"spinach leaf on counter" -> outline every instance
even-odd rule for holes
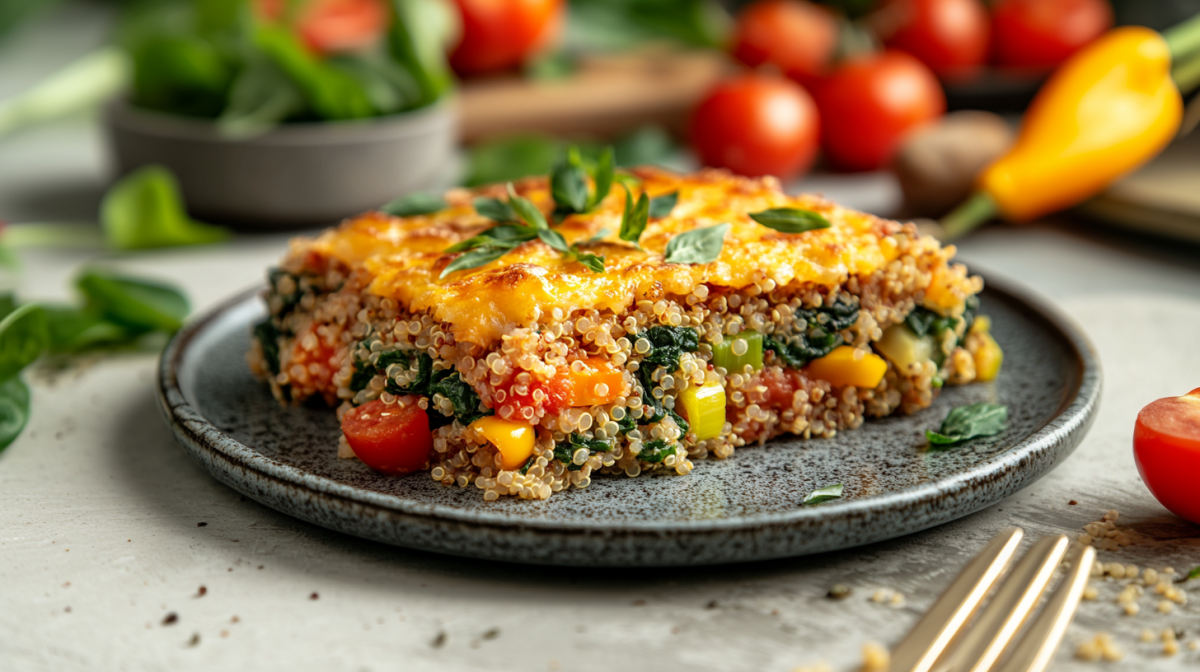
[[[21,433],[28,421],[30,414],[30,391],[26,385],[19,376],[14,375],[0,382],[0,452],[8,447]]]
[[[958,407],[952,410],[942,424],[938,432],[927,430],[926,437],[931,445],[942,446],[956,444],[972,438],[992,436],[1002,432],[1006,427],[1008,411],[1006,406],[988,403],[985,402]]]
[[[100,208],[100,220],[107,240],[112,247],[123,250],[216,243],[225,240],[230,235],[226,229],[194,221],[187,215],[177,182],[172,174],[163,166],[149,165],[130,173],[115,184],[105,195]]]

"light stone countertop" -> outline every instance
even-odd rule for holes
[[[1200,529],[1169,514],[1147,493],[1133,465],[1129,441],[1136,411],[1149,401],[1200,387],[1200,248],[1107,232],[1066,220],[1023,228],[993,226],[961,244],[962,257],[978,268],[1031,286],[1078,322],[1095,344],[1104,368],[1104,391],[1095,426],[1072,457],[1039,483],[978,514],[919,534],[854,550],[796,559],[706,568],[617,571],[519,566],[404,550],[331,532],[265,508],[210,478],[176,446],[154,398],[154,354],[123,354],[81,362],[66,371],[33,370],[34,414],[26,432],[0,456],[0,670],[116,670],[284,669],[305,670],[578,670],[653,669],[786,671],[823,662],[840,672],[858,669],[863,642],[896,643],[967,560],[1001,529],[1020,525],[1031,539],[1048,532],[1075,535],[1110,508],[1120,510],[1119,527],[1135,529],[1141,542],[1100,559],[1184,571],[1200,563]],[[0,218],[16,221],[90,219],[103,184],[103,162],[95,128],[77,118],[0,141]],[[1053,669],[1182,670],[1200,665],[1200,653],[1185,645],[1200,640],[1200,607],[1194,602],[1167,615],[1156,612],[1157,597],[1143,596],[1137,617],[1121,616],[1116,582],[1097,582],[1101,598],[1084,603]],[[198,311],[260,281],[264,268],[283,252],[285,235],[242,237],[223,247],[106,256],[104,260],[136,273],[169,278],[184,287]],[[24,252],[18,290],[24,298],[66,299],[71,275],[98,254],[81,249]],[[895,197],[888,180],[870,176],[848,180],[822,177],[805,184],[853,205],[880,209]],[[31,40],[0,46],[0,97],[19,87],[19,74],[65,62],[56,50],[31,51]],[[1077,645],[1097,632],[1110,631],[1126,655],[1121,663],[1080,663],[1071,655]],[[1138,643],[1142,628],[1185,630],[1180,655],[1162,658],[1159,644]],[[81,46],[100,33],[67,17],[54,19]],[[877,605],[869,597],[883,587],[904,594],[901,607]],[[824,594],[836,582],[854,589],[847,601],[830,601]]]

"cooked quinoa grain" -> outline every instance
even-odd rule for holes
[[[432,444],[426,468],[434,481],[479,491],[486,501],[508,496],[541,500],[568,488],[586,488],[597,475],[636,477],[649,471],[688,475],[702,458],[723,459],[784,434],[823,439],[860,426],[865,419],[928,408],[944,383],[963,384],[975,379],[975,354],[989,343],[986,320],[973,320],[982,281],[950,261],[954,251],[904,225],[856,213],[812,197],[787,197],[771,179],[751,180],[711,171],[683,177],[652,169],[636,171],[649,194],[680,192],[673,215],[653,221],[642,238],[643,252],[600,232],[619,226],[622,199],[612,196],[592,214],[568,216],[558,227],[569,243],[601,237],[593,246],[607,257],[606,273],[592,273],[534,239],[481,269],[437,277],[453,256],[442,251],[494,225],[473,209],[474,196],[503,197],[499,188],[447,193],[447,211],[404,219],[369,213],[315,239],[297,238],[279,268],[272,270],[265,298],[271,317],[256,328],[249,364],[282,403],[300,403],[315,396],[336,407],[339,419],[363,403],[414,404],[429,416]],[[735,222],[718,262],[705,265],[664,264],[660,252],[671,235],[708,224],[714,218]],[[837,385],[809,374],[804,364],[845,346],[852,362],[887,361],[882,377],[874,386]],[[753,223],[747,213],[781,205],[816,210],[835,224],[829,230],[784,235]],[[930,349],[916,358],[882,359],[875,348],[889,329],[906,329],[911,317],[930,322]],[[514,467],[478,421],[487,416],[533,428],[533,447]],[[545,178],[518,182],[515,190],[548,213],[552,206]],[[718,420],[692,419],[701,392],[724,403],[705,406]],[[355,452],[343,436],[336,454],[351,459]]]

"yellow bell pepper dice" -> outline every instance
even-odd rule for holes
[[[726,397],[724,388],[721,384],[715,382],[687,388],[678,397],[692,431],[699,441],[717,437],[722,433],[726,420]]]
[[[976,381],[983,382],[994,380],[999,374],[1003,360],[1003,352],[999,345],[989,333],[983,332],[980,336],[982,342],[973,355],[976,371]]]
[[[804,368],[810,378],[828,381],[833,387],[852,386],[873,389],[881,382],[887,369],[887,363],[881,356],[871,353],[866,354],[859,359],[855,359],[856,348],[849,346],[840,346],[825,356],[813,361]]]
[[[1176,135],[1182,118],[1182,98],[1171,76],[1172,59],[1168,44],[1159,33],[1144,27],[1128,26],[1115,29],[1089,44],[1063,63],[1043,86],[1027,111],[1014,147],[981,173],[977,188],[990,197],[1000,212],[1011,221],[1027,221],[1078,203],[1104,190],[1107,186],[1155,156]]]
[[[516,469],[524,465],[533,453],[535,442],[535,430],[530,424],[502,419],[494,416],[487,416],[472,422],[470,427],[476,430],[500,452],[502,469]]]

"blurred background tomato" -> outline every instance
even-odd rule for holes
[[[450,64],[459,75],[473,75],[496,71],[520,65],[540,48],[546,47],[560,32],[563,20],[564,0],[454,0],[461,17],[461,32],[459,41],[450,53]]]

